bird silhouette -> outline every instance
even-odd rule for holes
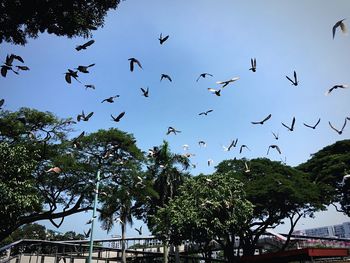
[[[294,76],[294,80],[293,81],[290,77],[286,76],[286,78],[293,84],[291,85],[297,86],[298,85],[298,81],[296,71],[294,71],[293,78]]]
[[[291,127],[288,126],[282,122],[282,125],[288,129],[289,131],[293,131],[294,129],[295,121],[295,117],[293,117]]]
[[[196,78],[196,82],[198,82],[200,78],[206,78],[206,76],[210,76],[213,77],[213,75],[208,73],[201,73],[197,79]]]
[[[4,104],[5,100],[3,99],[1,99],[0,102],[0,110]]]
[[[121,96],[119,95],[114,95],[116,96],[112,96],[103,100],[102,101],[101,103],[105,102],[112,103],[114,102],[115,98],[117,98]]]
[[[262,124],[260,125],[265,124],[263,123],[270,119],[272,115],[270,114],[261,121],[255,122],[250,122],[253,124]]]
[[[83,231],[84,233],[85,238],[89,238],[91,231],[91,227],[87,232]]]
[[[83,49],[84,50],[88,47],[92,45],[95,41],[93,40],[91,40],[87,42],[82,45],[75,46],[77,47],[75,48],[78,52],[79,51]]]
[[[168,79],[171,83],[172,81],[172,80],[170,76],[166,74],[161,74],[160,82],[161,81],[164,79]]]
[[[130,71],[133,72],[135,63],[142,69],[142,65],[141,64],[137,59],[132,57],[132,58],[127,59],[130,61]]]
[[[85,66],[79,65],[78,68],[74,68],[81,72],[84,73],[89,73],[88,68],[93,66],[96,64],[94,63],[92,64],[91,64],[87,66]]]
[[[80,148],[80,140],[84,137],[85,133],[84,130],[79,136],[73,139],[72,143],[74,148]]]
[[[174,128],[170,126],[169,125],[166,135],[170,135],[168,134],[172,133],[176,135],[177,133],[181,133],[181,131],[177,130]]]
[[[239,77],[235,77],[229,80],[223,81],[217,81],[216,83],[224,86],[221,87],[223,88],[227,86],[227,85],[236,81],[240,78]]]
[[[133,228],[139,233],[137,234],[142,235],[142,226],[141,225],[139,229],[137,228]]]
[[[254,58],[255,59],[251,59],[251,68],[248,70],[252,70],[252,72],[256,72],[256,59]]]
[[[111,116],[113,120],[113,121],[118,122],[122,119],[121,118],[125,115],[125,112],[121,112],[117,117],[114,117],[111,113]]]
[[[95,89],[95,85],[90,84],[86,84],[88,85],[85,85],[85,89],[90,89],[88,88],[92,89]]]
[[[241,154],[243,150],[243,148],[247,148],[250,152],[250,150],[247,145],[243,144],[244,145],[241,145],[239,154],[240,153]]]
[[[212,88],[208,88],[208,90],[217,96],[221,96],[221,89],[217,90]]]
[[[94,113],[95,112],[91,112],[87,115],[86,116],[83,110],[82,113],[83,114],[78,114],[77,117],[77,121],[80,122],[81,120],[86,121],[88,121]]]
[[[325,95],[329,95],[332,91],[339,88],[343,89],[348,88],[348,85],[342,84],[338,84],[340,85],[334,85],[333,87],[326,91]]]
[[[8,70],[10,70],[14,72],[14,73],[18,75],[18,72],[14,71],[12,67],[11,66],[3,65],[1,67],[1,75],[4,77],[8,76],[7,75]]]
[[[65,79],[67,83],[71,84],[71,79],[72,77],[80,83],[81,83],[78,79],[78,71],[74,71],[70,69],[68,69],[68,70],[65,74],[64,72],[65,76]]]
[[[214,161],[212,159],[208,159],[207,161],[207,165],[210,166],[212,165]]]
[[[209,113],[214,111],[211,109],[208,110],[204,112],[199,113],[198,115],[203,115],[207,116],[208,112]]]
[[[142,92],[144,97],[149,97],[149,89],[148,86],[146,90],[142,88],[141,89]]]
[[[278,132],[277,134],[273,132],[272,133],[273,135],[276,140],[280,139],[279,138]]]
[[[206,147],[206,142],[202,140],[201,139],[198,143],[200,147]]]
[[[347,33],[347,28],[344,22],[342,22],[346,19],[342,19],[342,20],[337,21],[334,25],[332,29],[332,31],[333,39],[334,39],[337,28],[340,27],[341,30],[344,34]]]
[[[347,122],[347,118],[346,117],[343,125],[341,129],[341,130],[336,129],[331,123],[330,121],[328,122],[330,127],[340,135],[342,134]]]
[[[316,128],[320,122],[321,119],[319,118],[315,125],[312,126],[305,123],[303,123],[304,125],[305,126],[309,128],[316,129]]]
[[[228,147],[224,147],[225,152],[226,151],[229,151],[233,148],[231,147],[236,147],[238,141],[238,137],[236,140],[232,140],[229,146]]]
[[[169,37],[169,35],[168,35],[164,37],[162,35],[162,33],[161,33],[159,38],[158,38],[160,42],[161,46],[165,41],[167,41]]]
[[[281,150],[280,150],[279,146],[278,146],[274,144],[272,146],[271,144],[268,148],[267,153],[268,156],[270,148],[276,149],[277,150],[279,154],[281,154]]]

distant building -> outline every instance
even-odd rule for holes
[[[302,230],[294,231],[293,234],[320,237],[329,237],[346,238],[350,238],[350,222],[344,222],[344,223],[336,225],[327,226]]]

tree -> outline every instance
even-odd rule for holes
[[[15,231],[8,237],[5,239],[0,243],[0,247],[1,247],[19,240],[24,239],[30,239],[45,240],[46,238],[46,230],[45,226],[35,223],[31,224],[28,224],[23,226],[19,228]]]
[[[27,41],[27,37],[36,38],[39,32],[42,33],[46,31],[50,34],[69,37],[80,36],[87,37],[91,36],[91,31],[103,26],[104,20],[108,10],[117,8],[120,2],[119,0],[104,0],[100,1],[94,0],[87,1],[81,0],[59,1],[53,0],[3,0],[0,5],[0,43],[3,41],[24,45]]]
[[[336,210],[343,212],[350,217],[350,180],[343,176],[350,174],[350,140],[343,140],[335,143],[324,148],[312,155],[310,159],[296,168],[309,174],[312,181],[322,189],[322,202],[327,205],[331,204],[340,203],[341,208]]]
[[[27,173],[22,173],[21,176],[27,175],[25,179],[33,183],[28,186],[33,194],[38,200],[39,206],[26,209],[19,209],[16,216],[4,215],[7,224],[2,225],[0,236],[0,241],[22,225],[46,219],[50,220],[58,228],[63,222],[65,217],[79,212],[91,210],[94,190],[95,175],[99,168],[103,176],[101,185],[113,178],[117,184],[119,176],[132,167],[141,151],[136,147],[134,138],[130,135],[113,128],[107,131],[101,130],[95,133],[70,140],[68,137],[74,123],[69,119],[59,119],[51,113],[22,108],[17,112],[0,111],[0,141],[8,143],[11,147],[18,146],[24,147],[29,154],[28,158],[36,162],[34,169],[28,169]],[[14,207],[23,205],[9,200],[10,204]],[[6,159],[0,159],[0,165],[6,166]],[[19,174],[11,173],[15,179],[20,178]],[[58,167],[59,171],[52,171],[52,167]],[[13,161],[20,163],[20,159]],[[21,202],[27,202],[26,198]],[[59,219],[58,223],[53,219]]]
[[[220,244],[224,249],[224,255],[229,262],[235,262],[234,250],[235,238],[240,232],[240,229],[249,222],[253,209],[252,204],[245,199],[245,194],[243,190],[243,185],[229,174],[214,173],[212,176],[200,176],[189,179],[181,186],[179,195],[170,200],[169,204],[158,210],[155,216],[156,226],[154,232],[159,236],[169,232],[170,242],[174,244],[178,244],[188,239],[202,246],[210,259],[211,249],[211,245],[214,243]]]
[[[220,163],[217,167],[217,172],[221,173],[226,172],[230,173],[233,177],[243,182],[244,189],[246,193],[246,197],[254,206],[253,213],[249,223],[246,228],[242,228],[240,235],[241,245],[244,255],[253,255],[260,236],[264,234],[267,229],[275,228],[277,225],[281,224],[283,219],[288,218],[291,224],[289,235],[293,232],[295,226],[301,217],[310,216],[312,217],[314,212],[325,208],[320,201],[321,192],[319,188],[309,180],[308,175],[298,170],[275,161],[264,159],[257,159],[247,160],[243,159],[241,160],[227,160]],[[288,245],[286,243],[282,250]],[[245,169],[247,165],[250,169]]]

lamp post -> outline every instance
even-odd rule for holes
[[[89,254],[88,263],[90,263],[92,262],[93,244],[94,223],[95,221],[96,215],[96,211],[98,199],[98,195],[100,176],[100,170],[98,170],[96,180],[95,193],[94,200],[93,211],[91,227],[90,239],[89,246]]]

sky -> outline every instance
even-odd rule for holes
[[[328,121],[340,130],[346,116],[350,116],[350,89],[336,89],[326,97],[324,93],[336,84],[350,84],[350,36],[338,30],[332,39],[332,26],[345,17],[345,24],[350,25],[349,18],[350,2],[346,0],[327,1],[323,0],[296,1],[288,0],[249,0],[243,1],[221,0],[149,0],[145,1],[127,0],[121,2],[117,9],[109,11],[103,27],[93,33],[94,44],[84,50],[76,51],[75,47],[88,41],[88,39],[59,37],[43,33],[36,39],[29,39],[25,47],[4,43],[0,44],[0,58],[3,62],[7,54],[13,53],[21,56],[30,70],[16,75],[9,72],[6,78],[0,77],[0,98],[5,99],[4,109],[16,112],[21,106],[51,112],[61,118],[75,117],[82,111],[95,113],[88,122],[81,122],[76,125],[72,138],[83,131],[89,133],[114,127],[134,135],[138,147],[144,151],[165,141],[169,142],[172,152],[194,154],[190,161],[196,166],[190,170],[192,175],[213,173],[219,161],[234,158],[252,158],[265,157],[294,166],[307,161],[311,154],[339,140],[350,139],[350,122],[340,135],[330,128]],[[297,229],[341,223],[350,220],[330,207],[330,211],[316,214],[316,218],[301,221]],[[88,227],[83,223],[91,217],[90,213],[68,217],[59,232],[71,230],[81,232]],[[71,85],[65,81],[64,74],[66,70],[95,63],[88,74],[79,73],[80,83],[73,79]],[[220,97],[210,92],[208,88],[221,89],[216,82],[235,78],[240,78],[222,89]],[[136,66],[132,73],[129,69],[129,60],[132,56],[142,63],[142,70]],[[94,236],[101,238],[120,232],[119,228],[108,235],[98,227]],[[295,70],[299,81],[298,86],[293,86],[285,76],[292,77]],[[249,71],[251,58],[257,58],[257,72]],[[125,115],[118,124],[113,122],[110,115],[115,116],[124,111]],[[101,103],[103,99],[120,94],[113,104]],[[267,155],[267,149],[270,144],[278,144],[281,154],[273,150]],[[288,131],[281,123],[290,125],[294,116],[296,120],[294,131]],[[229,151],[223,151],[234,139],[238,139],[237,147]],[[252,125],[251,121],[260,121],[270,114],[271,118],[262,125]],[[181,131],[175,135],[165,135],[169,126]],[[170,37],[161,46],[158,38],[161,33]],[[303,123],[314,125],[320,117],[320,122],[315,130],[305,127]],[[140,88],[149,88],[149,98],[143,97]],[[169,75],[173,81],[160,80],[161,73]],[[213,75],[196,81],[199,75],[205,72]],[[244,144],[250,147],[239,154],[239,147]],[[84,84],[94,84],[96,89],[85,89]],[[198,147],[199,140],[206,141],[207,147]],[[214,110],[206,116],[199,113],[210,109]],[[137,234],[132,227],[127,232],[132,236]],[[278,230],[287,233],[287,226],[281,226]],[[273,138],[272,131],[280,136],[278,141]],[[182,147],[185,143],[190,147],[186,152]],[[136,222],[134,227],[140,226],[142,222]],[[208,159],[214,160],[208,167]]]

